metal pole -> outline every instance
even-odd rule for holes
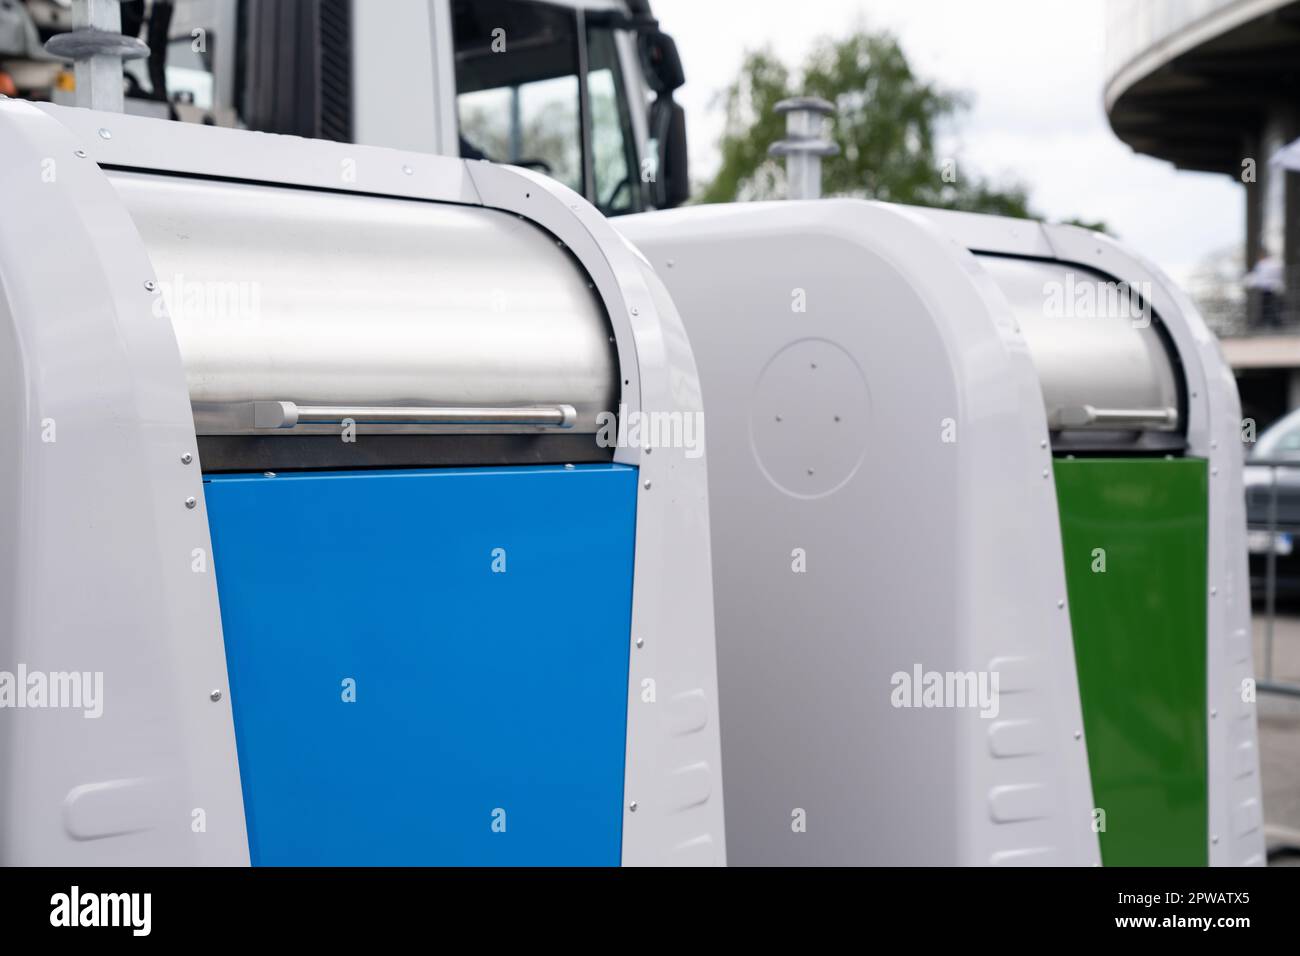
[[[522,113],[520,89],[518,85],[511,85],[509,149],[507,159],[508,163],[516,163],[523,158],[522,127]]]
[[[840,148],[829,139],[828,118],[834,111],[834,106],[827,100],[815,97],[797,97],[780,101],[775,108],[778,114],[786,115],[786,138],[769,146],[769,156],[786,158],[788,199],[815,199],[821,197],[821,158],[837,155]]]
[[[148,57],[149,48],[141,39],[121,35],[120,0],[76,0],[73,7],[73,32],[54,35],[45,45],[45,50],[52,55],[75,63],[75,106],[122,113],[124,106],[123,61]]]
[[[1272,679],[1274,632],[1276,579],[1278,468],[1276,464],[1270,466],[1271,482],[1271,490],[1269,512],[1269,545],[1266,557],[1266,601],[1267,615],[1266,622],[1264,676],[1267,681]]]
[[[599,204],[599,198],[595,178],[594,153],[594,124],[591,109],[590,89],[588,85],[588,71],[589,67],[585,13],[580,4],[576,11],[578,36],[577,49],[577,63],[579,103],[579,122],[582,169],[581,173],[582,187],[581,191],[592,204]]]
[[[1276,694],[1276,695],[1300,698],[1300,686],[1294,684],[1278,682],[1274,682],[1267,680],[1261,680],[1256,682],[1256,688],[1259,693]]]

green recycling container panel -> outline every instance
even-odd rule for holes
[[[1208,474],[1204,459],[1056,459],[1055,470],[1073,638],[1102,859],[1105,865],[1195,866],[1208,864],[1207,807],[1206,644]]]

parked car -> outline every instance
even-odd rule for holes
[[[1276,553],[1276,593],[1281,596],[1300,597],[1300,495],[1300,409],[1295,409],[1265,430],[1248,455],[1244,474],[1252,596],[1259,598],[1266,596],[1268,555],[1271,548]],[[1274,530],[1270,517],[1276,480],[1276,522]]]

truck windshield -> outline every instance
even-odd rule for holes
[[[628,98],[612,30],[594,25],[585,28],[580,12],[568,7],[514,0],[455,0],[452,7],[461,156],[524,166],[542,171],[587,197],[607,215],[641,210],[642,206]]]

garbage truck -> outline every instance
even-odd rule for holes
[[[607,216],[672,207],[689,195],[684,111],[672,96],[685,80],[674,42],[653,17],[647,0],[383,0],[130,0],[120,4],[123,36],[100,41],[125,55],[126,113],[509,163],[544,172],[583,195]],[[0,77],[8,77],[8,94],[63,105],[79,105],[73,64],[44,47],[72,56],[85,50],[64,45],[75,31],[69,0],[26,0],[0,7]]]

